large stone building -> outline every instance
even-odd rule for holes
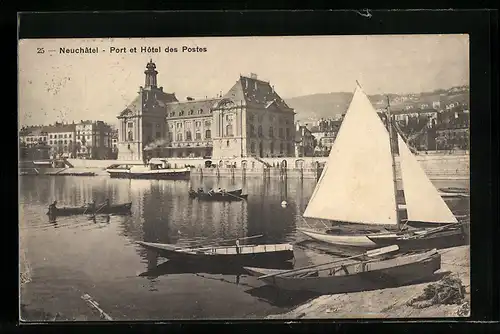
[[[140,87],[139,94],[136,98],[119,116],[118,143],[118,160],[143,160],[149,157],[210,157],[225,158],[254,156],[263,157],[293,156],[295,135],[294,112],[275,91],[269,82],[259,80],[254,73],[249,77],[241,76],[227,93],[216,98],[198,100],[188,97],[186,101],[179,102],[174,93],[165,93],[162,87],[158,87],[156,66],[151,60],[146,66],[144,87]]]
[[[111,130],[108,124],[101,121],[82,121],[79,123],[57,123],[46,126],[34,126],[21,128],[19,132],[20,144],[26,147],[31,147],[48,145],[50,148],[50,156],[75,157],[82,157],[96,159],[104,159],[108,158],[111,151]]]

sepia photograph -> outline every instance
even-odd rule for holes
[[[470,317],[470,259],[469,36],[465,34],[375,35],[46,39],[19,39],[18,46],[19,243],[20,322],[186,320],[447,318]]]

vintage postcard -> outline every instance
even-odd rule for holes
[[[98,320],[106,321],[239,319],[388,318],[468,317],[470,312],[469,213],[469,35],[403,35],[105,39],[19,39],[19,143],[20,317],[23,322]]]

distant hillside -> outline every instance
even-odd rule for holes
[[[296,115],[296,120],[307,121],[317,120],[323,118],[331,118],[345,113],[352,98],[352,93],[342,92],[315,94],[284,99],[290,107],[295,109]],[[427,92],[415,94],[407,94],[403,95],[393,94],[388,94],[392,108],[401,109],[406,105],[427,103],[432,107],[432,102],[439,101],[443,104],[457,101],[464,105],[469,103],[469,86],[452,87],[446,90],[443,89],[432,92]],[[387,104],[385,95],[368,96],[376,108],[384,108]]]

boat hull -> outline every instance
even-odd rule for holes
[[[418,238],[407,238],[400,236],[395,237],[373,236],[367,237],[381,247],[392,245],[398,245],[401,251],[413,251],[438,248],[439,249],[460,246],[468,243],[468,233],[464,230],[460,228],[450,230],[437,232]]]
[[[219,194],[221,193],[213,194],[211,195],[207,193],[202,193],[204,194],[197,194],[196,198],[199,200],[204,201],[218,201],[225,202],[242,201],[247,199],[248,195],[246,194],[235,195],[231,194]]]
[[[307,291],[320,294],[332,294],[365,291],[411,284],[424,281],[433,277],[436,271],[441,268],[441,255],[436,252],[429,252],[415,257],[413,261],[409,256],[408,258],[400,257],[388,260],[375,262],[366,264],[367,271],[363,271],[355,272],[354,270],[349,274],[340,275],[308,277],[284,277],[276,276],[261,279],[266,283],[277,287],[284,290],[297,291]],[[260,276],[279,272],[279,270],[268,270],[260,268],[245,267],[248,273],[254,276]],[[361,263],[356,266],[362,267]]]
[[[47,215],[52,216],[66,216],[86,214],[92,214],[94,213],[85,206],[81,207],[69,207],[57,208],[53,211],[48,210]],[[97,206],[97,214],[125,214],[130,213],[132,204],[131,202],[129,203],[114,205],[110,205],[109,207],[100,209]]]
[[[254,253],[239,254],[235,251],[236,247],[230,248],[235,250],[230,254],[208,254],[208,252],[184,252],[178,251],[178,248],[171,245],[143,242],[138,242],[140,245],[149,250],[157,252],[161,256],[170,260],[177,261],[184,261],[188,263],[207,263],[233,265],[245,265],[265,263],[278,263],[293,260],[294,256],[293,249],[288,249],[273,251],[270,244],[271,251]],[[257,247],[261,247],[264,245],[256,246]]]
[[[155,173],[143,172],[116,171],[107,169],[107,171],[111,178],[117,178],[140,179],[153,179],[176,180],[190,180],[190,170],[184,171],[163,171],[159,172],[155,171]]]
[[[369,238],[367,234],[341,235],[336,235],[316,232],[305,229],[299,228],[298,231],[299,231],[313,240],[332,245],[339,247],[355,248],[364,249],[375,249],[378,245]],[[384,234],[387,235],[391,235],[396,236],[396,234]],[[378,235],[377,233],[372,235]]]

